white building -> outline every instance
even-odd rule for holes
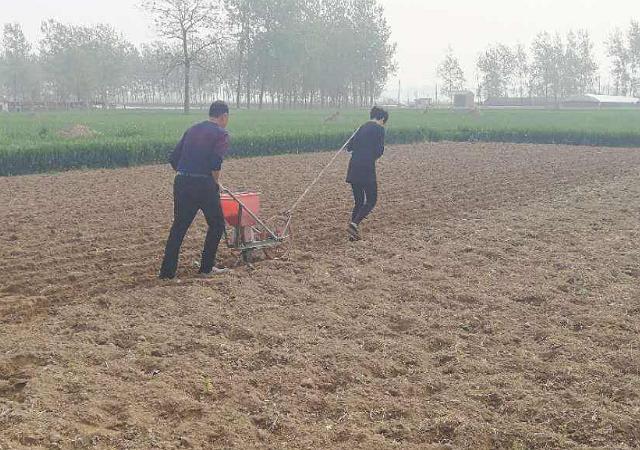
[[[584,95],[577,95],[566,98],[562,102],[562,106],[567,107],[589,108],[608,107],[636,107],[640,106],[640,99],[633,97],[588,94]]]

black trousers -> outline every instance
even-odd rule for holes
[[[160,278],[174,278],[177,270],[180,249],[184,238],[198,211],[202,210],[208,225],[208,229],[202,254],[200,273],[210,273],[214,266],[218,247],[225,230],[225,223],[220,204],[220,198],[219,187],[212,177],[200,178],[177,175],[174,182],[174,220],[166,246],[164,258],[160,273]]]
[[[377,192],[377,183],[375,182],[365,184],[351,183],[355,203],[352,215],[352,222],[359,225],[372,211],[376,205],[378,193]]]

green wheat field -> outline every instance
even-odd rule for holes
[[[102,111],[23,113],[0,113],[0,176],[58,171],[81,168],[118,167],[163,162],[169,152],[190,125],[206,119],[206,111],[195,111],[188,115],[175,111],[137,111]],[[444,110],[428,110],[392,109],[387,136],[389,145],[425,141],[484,141],[630,147],[640,147],[640,109],[564,110],[481,110],[473,112]],[[339,148],[357,126],[367,119],[367,110],[282,110],[233,110],[229,130],[232,136],[232,157],[240,157],[329,150]],[[89,132],[76,137],[65,132],[79,125]]]

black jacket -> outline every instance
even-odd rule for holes
[[[352,184],[371,184],[377,182],[376,171],[376,161],[384,154],[385,128],[372,121],[371,121],[361,126],[347,146],[347,151],[351,152],[352,156],[349,165],[346,181]]]

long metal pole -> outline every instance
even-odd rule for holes
[[[285,212],[288,217],[287,222],[283,230],[283,234],[287,235],[286,234],[290,226],[292,219],[293,214],[301,202],[316,184],[341,153],[345,150],[348,145],[355,136],[359,129],[357,129],[334,156],[329,162],[320,172],[309,186],[305,190],[302,194],[294,203],[290,209]]]
[[[344,150],[358,132],[358,130],[356,130],[329,162],[320,172],[309,186],[305,190],[302,194],[294,203],[291,208],[283,214],[288,215],[286,224],[282,232],[282,236],[279,236],[273,231],[238,198],[235,194],[225,187],[219,184],[221,191],[227,194],[235,201],[244,208],[247,213],[271,235],[274,239],[281,240],[285,237],[290,226],[293,214],[299,205],[300,203],[317,183],[327,170]]]
[[[358,130],[356,130],[329,162],[320,172],[312,182],[305,190],[302,194],[294,203],[285,213],[292,215],[295,210],[299,205],[300,203],[317,183],[324,174],[337,158],[340,154],[347,146],[351,141],[356,134]]]

